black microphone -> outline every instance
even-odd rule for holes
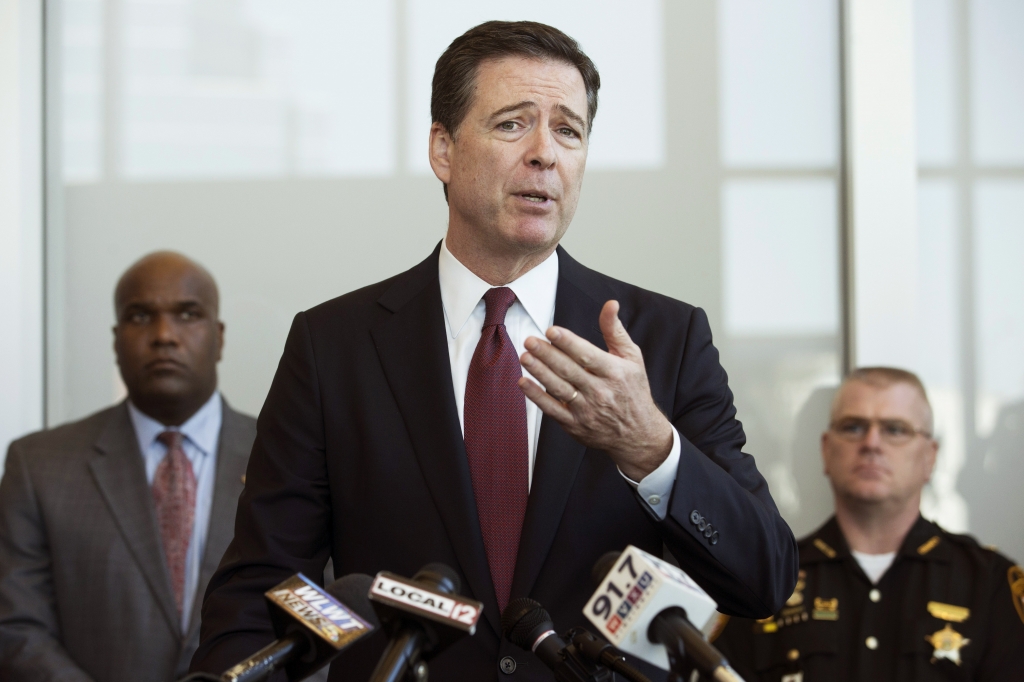
[[[226,671],[220,677],[221,682],[252,682],[265,679],[283,667],[291,681],[304,679],[328,663],[344,649],[380,625],[366,596],[373,580],[366,574],[353,574],[337,579],[324,590],[300,573],[288,579],[265,593],[277,640]]]
[[[410,672],[415,679],[426,680],[427,661],[465,635],[474,633],[483,608],[482,603],[459,596],[460,580],[454,570],[442,563],[432,563],[423,567],[412,580],[384,571],[376,574],[369,592],[369,599],[390,639],[371,677],[369,682],[399,682]]]
[[[723,655],[705,639],[702,632],[689,621],[685,609],[675,606],[661,611],[652,621],[648,630],[648,636],[650,640],[661,644],[665,647],[672,671],[678,671],[693,668],[717,682],[743,682],[732,669]]]
[[[613,679],[612,670],[620,673],[632,682],[650,682],[647,678],[627,664],[625,659],[612,648],[581,628],[570,630],[568,635],[572,640],[569,645],[556,633],[550,615],[537,601],[527,598],[517,598],[509,603],[502,615],[502,630],[507,639],[522,649],[534,652],[547,667],[553,671],[558,682],[609,682]]]
[[[571,628],[567,635],[572,643],[585,657],[591,661],[604,666],[621,675],[631,682],[650,682],[649,678],[629,664],[623,654],[609,643],[597,637],[582,627]]]

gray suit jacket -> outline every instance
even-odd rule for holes
[[[208,583],[233,535],[235,512],[255,431],[255,420],[230,409],[225,400],[210,525],[189,631],[182,636],[144,467],[125,402],[76,422],[27,436],[11,444],[0,489],[0,680],[119,682],[164,682],[183,676],[198,645],[201,604]]]

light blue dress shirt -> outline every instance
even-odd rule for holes
[[[157,469],[167,453],[167,446],[157,440],[158,435],[166,430],[179,431],[183,434],[183,449],[192,466],[197,485],[196,494],[196,505],[193,528],[186,559],[183,607],[181,617],[182,633],[187,632],[198,586],[200,569],[207,538],[215,485],[217,450],[222,423],[223,407],[220,393],[215,391],[213,395],[191,418],[179,427],[168,427],[140,411],[129,400],[128,407],[131,420],[145,464],[147,481],[151,487]]]

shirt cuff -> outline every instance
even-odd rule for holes
[[[673,426],[673,441],[669,454],[663,463],[639,482],[632,480],[620,471],[620,475],[634,488],[654,515],[660,520],[664,520],[668,513],[670,497],[677,475],[681,449],[680,438],[678,433]]]

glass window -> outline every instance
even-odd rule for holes
[[[779,0],[769,3],[752,0],[723,0],[718,3],[722,141],[722,161],[726,166],[779,167],[833,167],[837,162],[839,146],[838,85],[838,3],[815,0]]]
[[[970,16],[970,39],[971,107],[972,112],[971,131],[975,161],[980,164],[1013,164],[1019,166],[1024,164],[1024,89],[1021,85],[1024,66],[1024,4],[1018,0],[972,0]]]
[[[919,180],[919,311],[922,377],[930,391],[941,446],[937,468],[922,504],[925,513],[953,531],[969,532],[1018,560],[1024,558],[1024,542],[1016,520],[1024,517],[1024,505],[1018,489],[1024,477],[1024,353],[1024,277],[1017,262],[1024,251],[1024,79],[1024,5],[1013,0],[915,0],[915,21]]]
[[[527,0],[516,5],[458,0],[363,3],[329,0],[67,0],[61,31],[51,35],[66,67],[55,73],[62,97],[48,112],[64,130],[62,178],[50,188],[49,335],[57,350],[47,360],[53,423],[83,416],[123,396],[111,348],[112,292],[118,276],[134,260],[152,249],[175,248],[205,264],[218,281],[227,332],[219,385],[234,407],[258,413],[278,362],[290,321],[297,311],[401,272],[426,257],[445,233],[448,206],[426,160],[430,87],[435,61],[455,36],[487,19],[528,19],[553,24],[575,37],[601,70],[602,86],[580,206],[563,244],[585,266],[706,309],[753,453],[784,513],[800,534],[821,523],[831,510],[831,495],[820,473],[817,439],[828,417],[820,413],[840,375],[838,3],[817,0],[637,2]]]

